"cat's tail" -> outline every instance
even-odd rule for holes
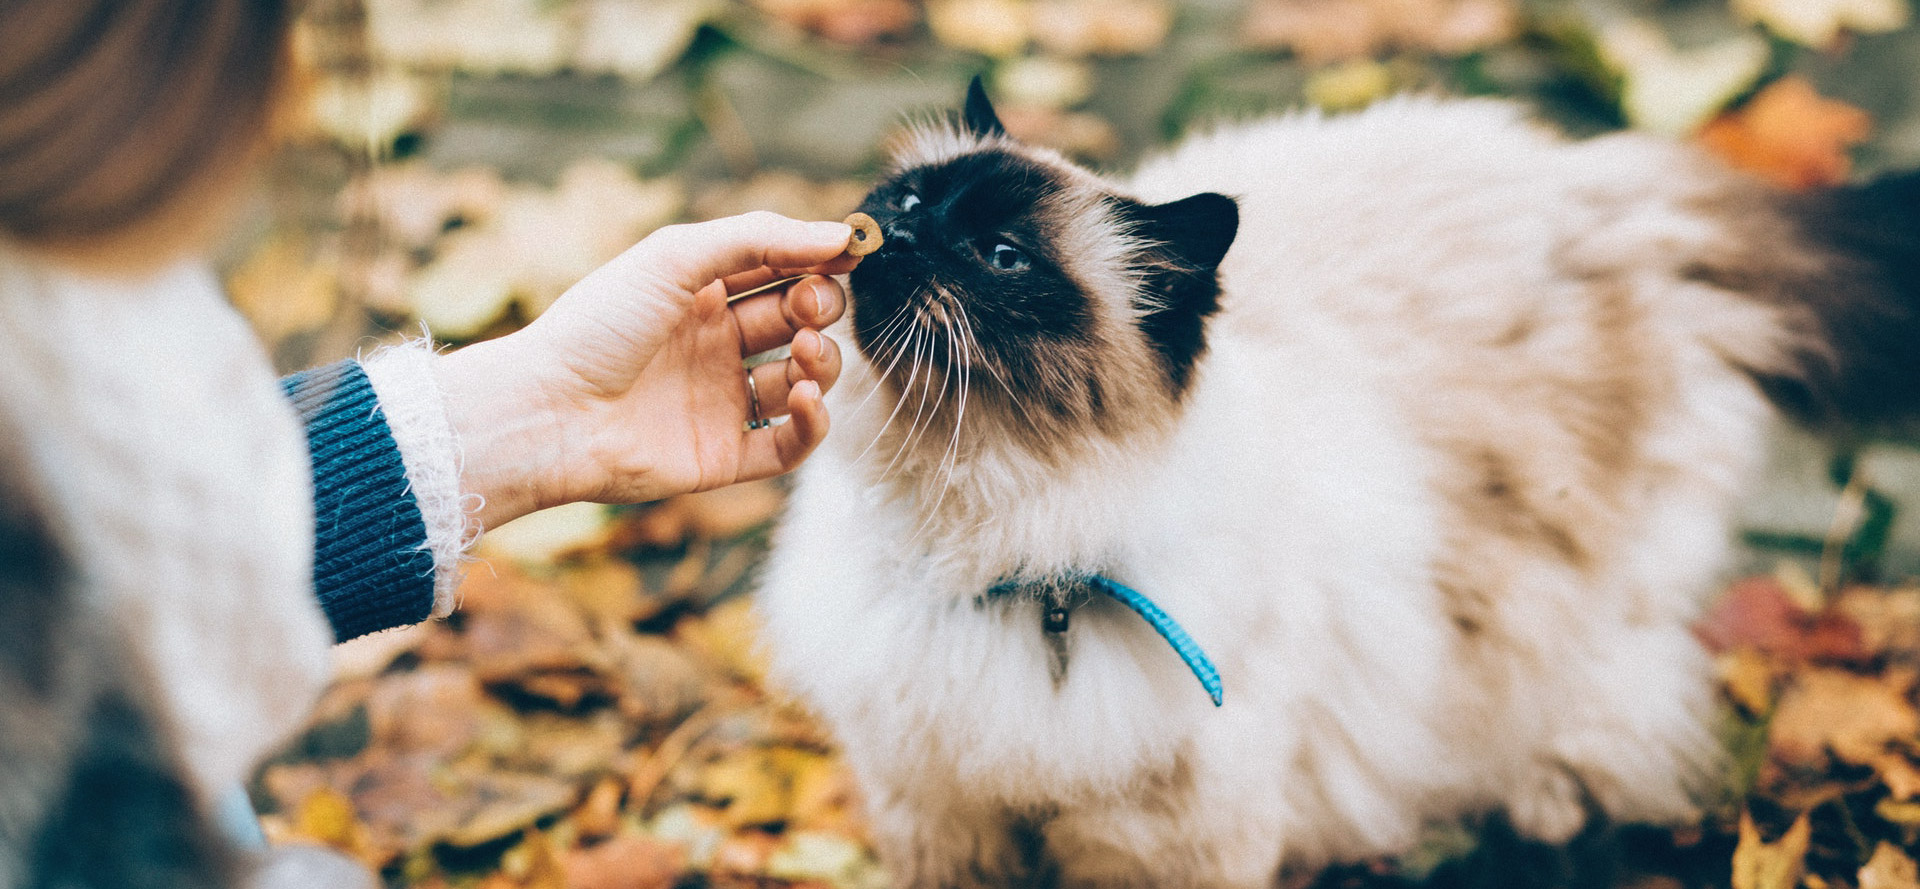
[[[1763,253],[1742,289],[1778,304],[1790,328],[1787,365],[1752,374],[1777,405],[1798,419],[1818,425],[1883,425],[1920,420],[1920,170],[1856,184],[1774,198],[1775,222],[1763,222],[1765,213],[1747,222],[1769,228],[1784,238],[1759,237],[1747,247]]]

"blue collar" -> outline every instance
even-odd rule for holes
[[[1202,649],[1173,618],[1142,593],[1100,574],[1076,574],[1063,578],[1067,583],[1077,582],[1094,591],[1111,597],[1146,621],[1183,660],[1203,687],[1216,707],[1223,704],[1223,686],[1217,669]],[[1044,627],[1050,632],[1064,632],[1066,625],[1066,607],[1055,607],[1046,612]],[[1009,578],[996,583],[988,590],[989,596],[1001,596],[1014,593],[1032,583]]]

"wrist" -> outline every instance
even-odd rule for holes
[[[534,511],[578,499],[570,487],[567,452],[573,445],[562,429],[561,414],[540,371],[542,363],[524,347],[523,333],[477,343],[439,357],[434,370],[446,399],[448,417],[461,451],[460,486],[464,494],[477,495],[481,504],[474,515],[483,531]]]

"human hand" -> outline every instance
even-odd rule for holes
[[[821,442],[829,426],[823,398],[842,368],[838,345],[818,331],[844,313],[844,293],[827,275],[844,274],[859,262],[844,254],[852,229],[839,222],[802,222],[763,212],[658,230],[576,284],[536,321],[516,333],[441,356],[435,369],[462,452],[461,491],[484,498],[477,518],[484,529],[541,508],[576,501],[639,502],[771,476],[793,469]],[[750,396],[742,359],[790,343],[792,357],[759,366],[752,372],[762,418],[788,416],[786,424],[750,430]],[[802,272],[810,276],[789,286],[728,303],[728,296]]]

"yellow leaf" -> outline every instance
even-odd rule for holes
[[[1630,123],[1640,128],[1676,136],[1692,131],[1753,84],[1763,72],[1770,54],[1765,40],[1754,34],[1746,34],[1703,46],[1677,50],[1656,24],[1640,19],[1626,19],[1609,26],[1600,34],[1599,47],[1603,58],[1623,79],[1622,109]]]
[[[330,787],[322,787],[308,794],[300,805],[295,817],[293,829],[299,836],[322,843],[350,854],[359,855],[365,850],[367,843],[365,829],[360,823],[352,801],[344,794]]]
[[[1893,31],[1905,26],[1911,14],[1906,0],[1732,0],[1732,9],[1744,19],[1762,24],[1781,37],[1814,47],[1825,47],[1834,43],[1844,31],[1871,33]]]
[[[1881,840],[1868,862],[1857,872],[1858,889],[1920,889],[1920,867],[1898,847]]]
[[[1324,109],[1336,111],[1357,109],[1366,106],[1391,91],[1394,84],[1392,72],[1384,65],[1368,58],[1340,63],[1317,71],[1309,78],[1303,89],[1307,100]]]
[[[1769,844],[1763,841],[1749,814],[1743,813],[1739,827],[1739,841],[1732,859],[1732,889],[1795,889],[1804,868],[1804,861],[1811,837],[1810,821],[1803,813],[1775,843]]]

